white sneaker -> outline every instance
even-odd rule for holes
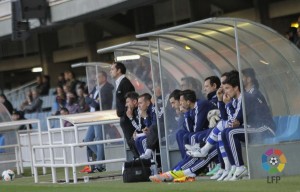
[[[201,148],[200,150],[194,151],[189,151],[185,152],[188,153],[186,154],[192,157],[198,158],[203,157],[205,157],[209,154],[207,153],[202,152]]]
[[[223,171],[226,171],[224,169],[220,169],[216,174],[211,177],[210,178],[210,179],[215,180],[221,177],[223,173]]]
[[[226,178],[225,177],[223,181],[227,181],[232,178],[236,170],[236,169],[235,165],[234,167],[232,167],[228,174]]]
[[[200,146],[199,143],[197,143],[193,145],[186,144],[185,147],[185,149],[188,151],[195,151],[200,150]]]
[[[229,171],[228,170],[224,170],[222,174],[217,180],[217,181],[221,181],[225,178],[226,178],[229,173]]]
[[[228,180],[230,181],[235,181],[241,179],[248,174],[247,168],[244,166],[239,166],[241,167],[237,167],[235,172],[233,176],[231,176],[233,177]]]
[[[153,157],[151,155],[147,155],[145,152],[144,154],[140,155],[140,159],[151,159]]]

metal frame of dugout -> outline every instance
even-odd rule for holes
[[[162,91],[163,98],[167,95],[166,83],[171,83],[171,89],[180,88],[181,77],[190,76],[198,80],[199,83],[203,83],[205,78],[212,75],[220,76],[223,73],[234,69],[240,71],[246,68],[253,68],[260,86],[260,90],[265,97],[274,117],[279,116],[290,116],[300,114],[300,104],[299,99],[294,95],[300,95],[300,67],[297,63],[300,59],[300,53],[299,49],[285,38],[272,29],[261,24],[249,20],[233,18],[211,18],[194,22],[149,33],[138,35],[135,37],[148,40],[131,42],[100,49],[96,52],[101,53],[114,52],[115,57],[135,54],[148,59],[151,66],[152,79],[159,80]],[[286,164],[284,171],[279,174],[284,175],[296,175],[300,173],[294,169],[295,165],[299,165],[300,154],[294,150],[288,150],[288,146],[295,148],[299,141],[287,139],[284,143],[274,140],[273,144],[267,142],[258,144],[255,136],[247,133],[247,129],[245,129],[246,137],[245,147],[250,178],[264,177],[269,174],[261,168],[261,159],[255,157],[263,155],[268,148],[277,147],[282,149],[289,161],[293,163]],[[162,157],[164,171],[170,169],[170,163],[173,159],[171,153],[172,150],[167,137],[165,147],[166,151],[165,156]],[[247,125],[247,119],[245,116],[247,109],[243,98],[244,125]],[[287,125],[276,128],[283,131],[277,134],[285,134],[284,130],[288,130]],[[134,63],[132,59],[128,59],[124,63]],[[163,125],[168,128],[166,121]],[[241,83],[242,92],[243,94],[243,84]],[[164,151],[160,153],[164,155]],[[170,82],[170,79],[175,82]]]
[[[126,158],[118,158],[107,160],[88,162],[81,162],[83,163],[76,162],[75,155],[75,147],[81,147],[91,145],[111,143],[118,142],[123,142],[124,144],[124,139],[122,138],[111,139],[98,141],[88,142],[83,142],[79,141],[78,132],[79,129],[90,125],[97,125],[114,124],[119,123],[119,118],[116,114],[116,110],[110,110],[104,111],[82,113],[69,115],[59,116],[52,116],[47,118],[48,133],[49,139],[49,145],[37,146],[32,147],[33,158],[34,176],[35,183],[39,182],[38,178],[38,174],[37,167],[50,167],[52,175],[52,182],[55,183],[57,182],[56,168],[63,167],[65,172],[65,179],[66,183],[69,183],[69,168],[72,168],[73,178],[73,182],[77,184],[77,176],[76,167],[87,165],[91,165],[111,163],[116,162],[122,162],[126,161]],[[36,154],[38,150],[49,150],[50,162],[48,163],[39,163],[40,161],[36,159]],[[73,142],[69,143],[65,143],[65,138],[66,132],[74,132],[74,138]],[[60,122],[60,127],[56,128],[51,128],[50,123],[52,119],[58,119]],[[61,142],[53,142],[52,133],[60,133],[61,137]],[[62,157],[55,157],[55,151],[60,149],[62,150]],[[62,126],[64,121],[70,122],[74,126],[66,127]],[[125,155],[125,144],[124,146],[124,157]],[[56,163],[62,160],[62,163]]]
[[[41,137],[41,133],[40,120],[36,119],[30,119],[28,120],[21,120],[8,122],[4,122],[0,123],[0,132],[14,132],[16,135],[16,144],[12,144],[8,145],[0,146],[0,149],[3,149],[14,148],[15,154],[15,159],[13,160],[9,160],[1,161],[0,164],[12,163],[16,163],[16,167],[18,175],[24,172],[23,166],[24,160],[23,162],[22,157],[21,148],[24,146],[21,146],[20,141],[20,134],[26,134],[28,139],[28,143],[30,162],[32,176],[33,174],[33,165],[32,158],[33,156],[31,148],[32,149],[31,133],[35,132],[35,130],[30,130],[29,127],[30,124],[37,124],[37,128],[39,141],[39,145],[41,145],[42,141]],[[20,125],[26,125],[27,130],[22,130],[20,131],[18,130]],[[43,167],[43,172],[45,175],[46,171]],[[44,162],[44,159],[43,158],[40,160]]]

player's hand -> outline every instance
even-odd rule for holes
[[[232,123],[231,126],[233,128],[239,127],[240,126],[240,122],[239,121],[235,119]]]
[[[224,94],[223,97],[223,102],[226,104],[230,102],[231,100],[231,98],[226,94]]]
[[[223,98],[224,92],[222,88],[219,88],[216,93],[218,100],[219,101],[223,101]]]
[[[136,130],[133,134],[133,139],[136,140],[137,135]]]
[[[149,129],[150,128],[146,127],[143,129],[143,133],[147,134],[148,132],[149,134]]]

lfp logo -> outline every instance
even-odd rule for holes
[[[268,150],[262,155],[262,167],[270,174],[275,174],[284,170],[285,165],[287,162],[286,158],[284,154],[281,150],[272,148]],[[274,179],[275,180],[277,184],[280,179],[280,177],[278,176],[271,176],[271,182],[269,182],[269,177],[267,177],[268,184],[269,183],[273,183]]]

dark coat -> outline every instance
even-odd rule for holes
[[[126,93],[131,92],[136,90],[128,78],[126,78],[126,77],[122,79],[119,85],[117,90],[116,91],[116,106],[117,114],[120,118],[121,117],[125,115],[125,107],[126,101],[125,97]]]

